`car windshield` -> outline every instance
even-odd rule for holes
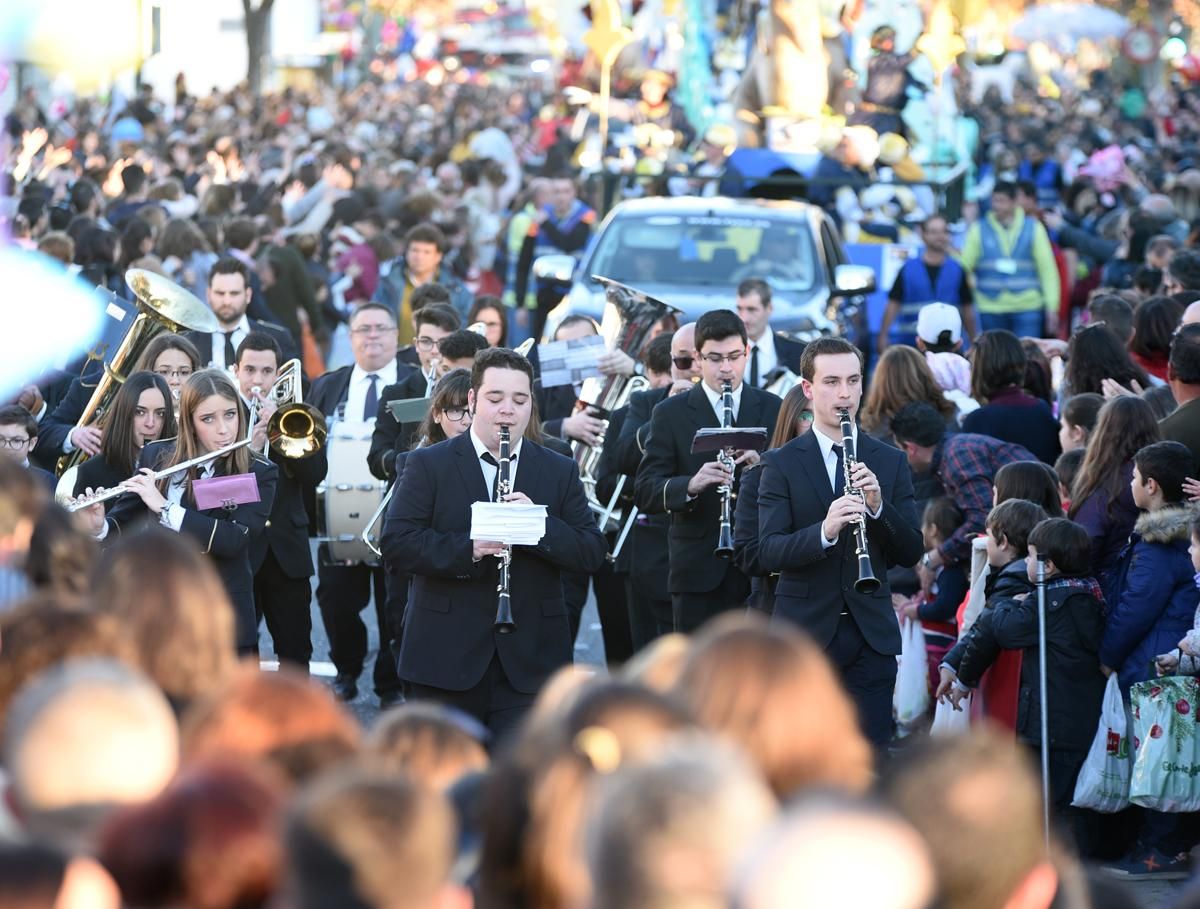
[[[616,218],[599,238],[588,272],[635,286],[654,284],[685,285],[735,284],[749,277],[767,279],[776,289],[802,291],[812,288],[815,278],[815,255],[808,222],[800,219],[792,221],[754,216],[704,214],[693,216],[666,215]]]

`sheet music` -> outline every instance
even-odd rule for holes
[[[474,502],[471,507],[471,520],[470,539],[475,540],[491,541],[512,545],[536,545],[544,537],[547,511],[544,505],[504,502]]]
[[[601,376],[598,366],[599,357],[606,351],[606,342],[598,334],[568,341],[559,341],[542,344],[538,347],[541,385],[545,388],[577,384],[588,378]]]

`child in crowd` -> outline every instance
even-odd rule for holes
[[[898,612],[905,618],[921,621],[929,666],[931,689],[936,689],[939,682],[939,666],[957,638],[956,612],[969,590],[969,578],[964,564],[938,568],[929,596],[902,599],[898,604]],[[923,513],[922,530],[926,550],[939,548],[963,522],[963,515],[952,498],[943,496],[930,500]]]
[[[1063,453],[1078,449],[1085,449],[1089,438],[1096,424],[1099,412],[1105,402],[1103,396],[1093,393],[1082,393],[1071,397],[1066,403],[1060,416],[1060,428],[1059,439]]]
[[[962,697],[960,689],[974,687],[1000,650],[1022,650],[1016,730],[1019,740],[1034,750],[1041,746],[1041,721],[1038,616],[1038,597],[1033,588],[1041,560],[1045,579],[1045,634],[1050,770],[1050,798],[1056,814],[1067,823],[1081,851],[1091,851],[1084,813],[1071,807],[1076,781],[1092,741],[1103,698],[1105,679],[1100,670],[1099,648],[1104,629],[1104,602],[1098,581],[1089,575],[1090,542],[1085,528],[1065,518],[1053,518],[1038,522],[1028,535],[1024,566],[1027,589],[1013,596],[997,599],[974,626],[972,636],[959,659],[952,700]]]
[[[1058,478],[1059,491],[1063,514],[1070,510],[1070,491],[1077,477],[1085,455],[1086,449],[1082,448],[1074,448],[1063,452],[1055,462],[1054,470]]]
[[[977,686],[984,670],[994,661],[998,651],[991,628],[992,612],[998,604],[1030,591],[1025,562],[1029,534],[1038,523],[1045,519],[1046,513],[1040,506],[1023,499],[1011,499],[995,506],[989,514],[986,525],[986,540],[988,563],[988,576],[985,588],[985,608],[970,629],[947,654],[939,669],[940,676],[936,694],[939,700],[948,696],[956,707],[969,689]],[[968,671],[967,681],[961,678],[964,660]]]
[[[38,434],[38,422],[23,406],[13,404],[0,406],[0,457],[6,457],[32,473],[45,488],[52,492],[56,485],[55,477],[47,471],[31,464],[29,460],[29,454],[36,445]]]
[[[1111,602],[1100,655],[1104,665],[1119,673],[1122,690],[1127,693],[1131,685],[1155,677],[1155,656],[1171,651],[1193,626],[1198,599],[1191,557],[1188,553],[1192,511],[1184,505],[1183,480],[1194,470],[1190,450],[1180,442],[1164,441],[1145,446],[1135,454],[1131,490],[1140,515],[1115,569],[1115,601]]]

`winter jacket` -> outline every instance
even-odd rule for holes
[[[984,671],[994,662],[999,649],[994,643],[990,627],[981,632],[976,630],[990,614],[995,606],[1020,594],[1029,592],[1033,586],[1028,579],[1024,558],[1012,562],[1000,569],[993,568],[987,577],[984,590],[985,607],[975,621],[946,656],[944,662],[954,670],[963,684],[972,688],[977,686]]]
[[[1095,734],[1096,720],[1100,713],[1106,682],[1100,670],[1099,650],[1104,628],[1103,602],[1098,585],[1092,578],[1070,579],[1059,576],[1046,582],[1046,626],[1048,725],[1051,749],[1086,753]],[[1038,598],[1035,590],[1018,599],[1007,600],[992,610],[991,628],[1000,649],[1023,649],[1016,729],[1019,740],[1036,745],[1041,743],[1038,626]]]
[[[1155,656],[1172,651],[1192,627],[1200,596],[1194,582],[1194,572],[1188,552],[1192,510],[1184,507],[1170,507],[1142,514],[1116,565],[1113,581],[1114,596],[1110,605],[1100,656],[1103,664],[1118,671],[1122,688],[1126,693],[1132,684],[1156,677]]]

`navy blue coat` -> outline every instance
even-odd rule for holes
[[[1185,508],[1167,508],[1142,514],[1118,561],[1112,587],[1117,592],[1110,602],[1105,631],[1100,651],[1101,662],[1119,672],[1121,687],[1126,693],[1132,684],[1155,677],[1154,658],[1175,649],[1185,634],[1192,629],[1200,594],[1194,584],[1194,572],[1188,552],[1192,512]]]

